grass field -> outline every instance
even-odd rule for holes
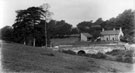
[[[81,73],[98,72],[103,72],[101,73],[108,72],[128,72],[132,71],[132,64],[118,62],[103,60],[99,59],[95,59],[87,57],[79,56],[75,55],[71,55],[58,52],[50,50],[49,48],[47,49],[38,47],[34,47],[22,45],[14,43],[3,43],[2,52],[3,59],[2,60],[3,67],[6,72],[21,72],[19,73],[26,72],[43,73]]]
[[[117,42],[113,42],[109,41],[111,42],[101,41],[96,42],[84,41],[80,41],[79,38],[74,38],[76,37],[72,38],[74,37],[70,38],[60,38],[62,39],[59,38],[55,39],[51,39],[51,44],[53,44],[53,46],[64,45],[70,45],[79,46],[83,46],[96,45],[94,44],[98,45],[96,44],[100,45],[109,44],[109,45],[113,44],[111,45],[118,44]]]
[[[60,45],[72,45],[80,40],[78,39],[80,38],[63,38],[65,39],[61,38],[63,39],[57,38],[59,39],[51,39],[51,43],[55,46]]]

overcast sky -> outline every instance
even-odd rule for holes
[[[102,20],[106,20],[110,18],[115,17],[119,14],[123,12],[126,9],[133,9],[135,2],[134,0],[0,0],[0,9],[1,7],[0,14],[0,28],[6,25],[12,25],[15,21],[16,15],[18,15],[14,12],[17,10],[23,9],[27,9],[28,7],[35,6],[39,6],[43,4],[44,3],[49,3],[51,7],[49,10],[55,14],[52,16],[53,19],[58,20],[64,20],[69,23],[73,25],[74,26],[83,21],[88,21],[92,20],[94,21],[100,17],[104,19]]]

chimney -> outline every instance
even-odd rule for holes
[[[102,28],[102,31],[104,31],[104,28]]]
[[[117,29],[113,28],[113,32],[114,31]]]

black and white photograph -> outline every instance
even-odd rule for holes
[[[135,73],[135,0],[0,0],[0,59],[0,73]]]

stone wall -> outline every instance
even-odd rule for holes
[[[95,54],[99,52],[104,53],[111,51],[115,49],[119,49],[123,50],[127,48],[126,47],[122,45],[93,45],[89,46],[80,46],[76,47],[78,46],[74,47],[75,46],[61,47],[58,49],[63,50],[71,50],[77,53],[78,51],[82,50],[86,52],[87,53],[91,54]]]

